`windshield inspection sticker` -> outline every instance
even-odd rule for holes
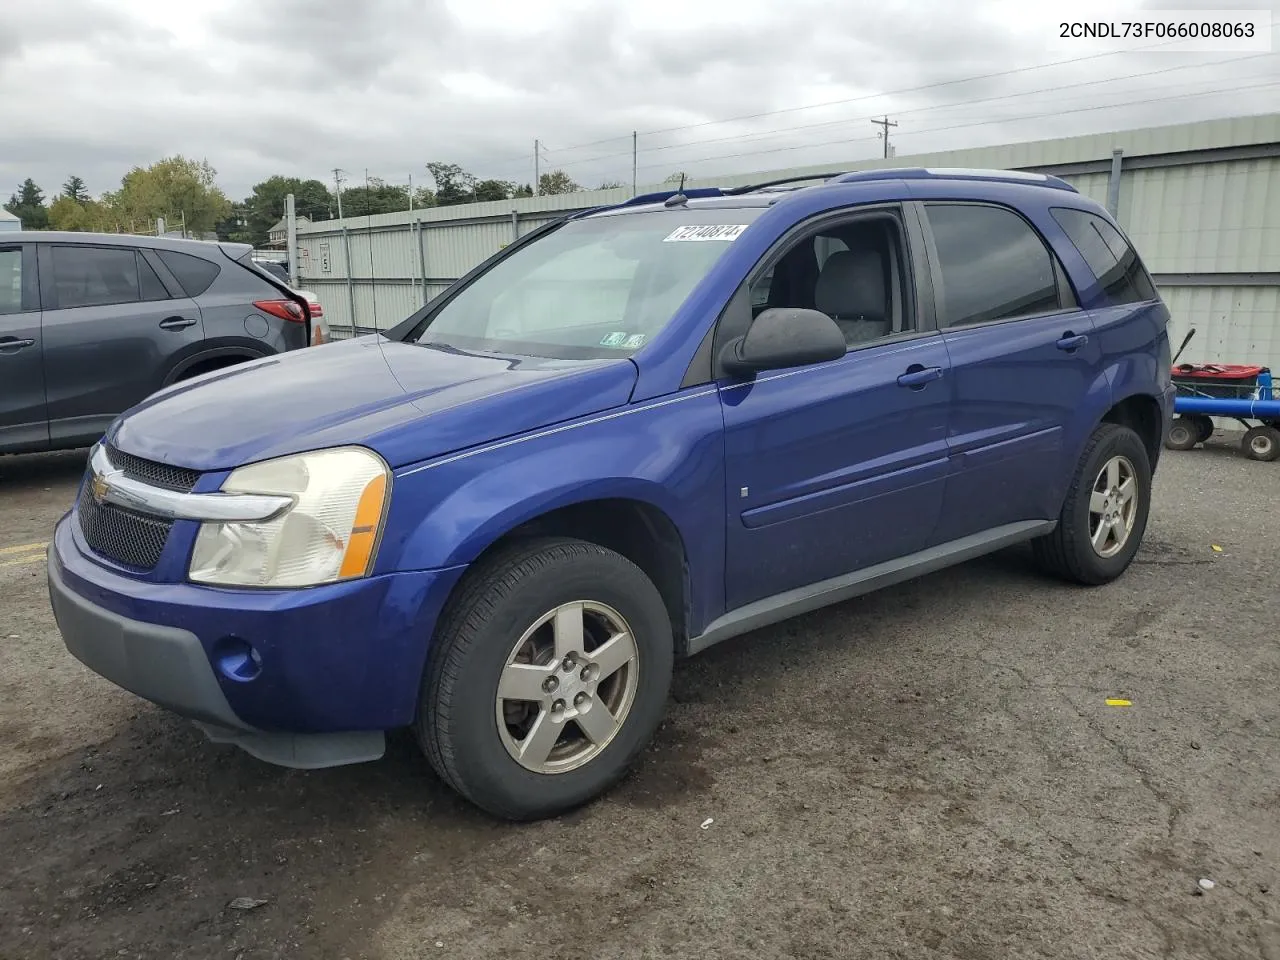
[[[735,241],[747,228],[746,224],[740,225],[690,225],[677,228],[671,234],[664,238],[664,242]]]
[[[624,341],[623,346],[627,348],[638,348],[646,341],[646,334],[633,334]]]
[[[611,332],[603,337],[599,343],[603,346],[614,347],[624,345],[628,337],[627,332]]]

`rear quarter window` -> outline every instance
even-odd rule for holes
[[[220,273],[220,266],[195,256],[168,250],[158,250],[157,255],[173,275],[188,296],[193,298],[205,292]]]
[[[1089,212],[1072,208],[1052,208],[1051,213],[1094,274],[1110,300],[1116,304],[1142,302],[1156,299],[1156,291],[1136,252],[1120,233],[1105,219]]]

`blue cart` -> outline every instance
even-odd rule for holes
[[[1165,445],[1171,449],[1186,450],[1209,438],[1213,432],[1213,417],[1238,420],[1246,429],[1241,446],[1246,455],[1256,460],[1269,461],[1280,459],[1280,394],[1269,369],[1261,366],[1226,364],[1182,364],[1173,367],[1173,380],[1177,390],[1174,408],[1177,415],[1171,426]]]

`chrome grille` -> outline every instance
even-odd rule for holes
[[[94,500],[90,490],[90,484],[86,484],[78,501],[77,510],[80,527],[87,544],[94,552],[123,565],[147,572],[156,567],[167,540],[173,522],[139,514],[108,504],[99,504]]]
[[[140,571],[150,571],[158,564],[172,527],[172,521],[122,508],[110,503],[98,503],[92,495],[92,469],[77,502],[78,521],[87,545],[96,553],[119,564]],[[200,472],[143,459],[120,451],[104,443],[108,461],[131,479],[154,486],[189,493],[199,478]]]
[[[103,445],[111,463],[124,472],[127,477],[152,485],[182,492],[190,492],[201,475],[199,471],[174,466],[144,459],[120,451],[108,444]]]

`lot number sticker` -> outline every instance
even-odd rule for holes
[[[747,229],[747,225],[691,225],[678,228],[665,238],[663,242],[685,242],[724,241],[731,242],[736,239]]]

